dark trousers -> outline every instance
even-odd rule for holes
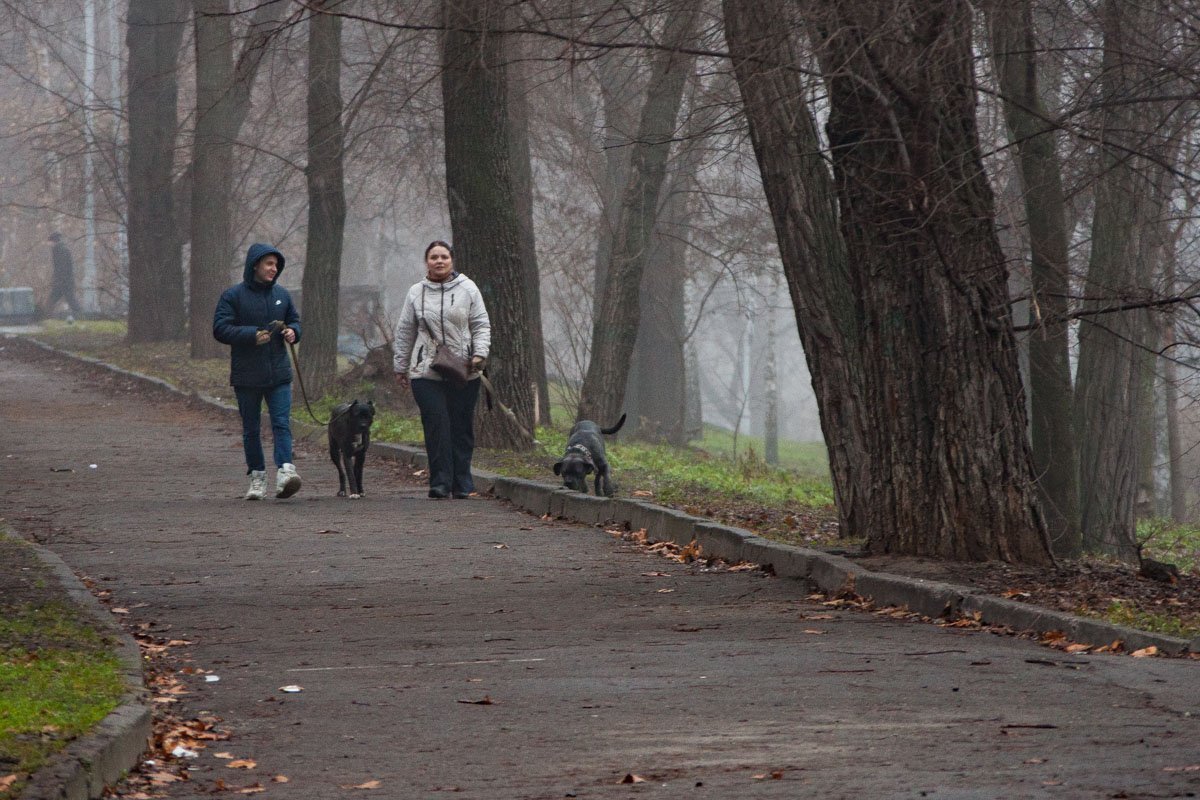
[[[480,380],[470,380],[465,387],[455,388],[445,381],[426,379],[414,379],[411,383],[413,394],[420,411],[429,466],[429,484],[431,491],[459,494],[468,494],[474,491],[471,464],[474,446],[473,416],[479,393]]]
[[[293,462],[293,439],[290,427],[290,415],[292,394],[290,382],[271,387],[234,387],[242,420],[244,453],[249,471],[265,471],[265,461],[260,432],[262,403],[266,401],[273,434],[273,454],[276,467]]]
[[[80,316],[80,309],[76,298],[73,284],[55,282],[52,287],[46,310],[47,314],[52,314],[60,301],[66,301],[71,314],[75,316]]]

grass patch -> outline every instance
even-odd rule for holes
[[[0,778],[16,773],[20,780],[0,792],[0,798],[18,797],[25,777],[41,767],[71,740],[89,731],[118,705],[126,689],[121,665],[107,638],[83,618],[77,606],[53,596],[58,592],[48,588],[47,577],[37,573],[38,564],[25,545],[0,534],[0,555],[5,563],[4,585],[14,587],[14,596],[0,606]]]
[[[1141,630],[1188,639],[1200,635],[1200,620],[1189,620],[1174,614],[1148,612],[1118,600],[1113,600],[1101,614],[1082,612],[1092,616],[1097,616],[1110,622]]]
[[[1137,539],[1144,543],[1143,556],[1153,559],[1176,564],[1181,572],[1190,573],[1200,568],[1200,528],[1190,525],[1178,525],[1169,520],[1161,518],[1149,518],[1137,522]]]

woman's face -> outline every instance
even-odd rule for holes
[[[441,282],[449,278],[453,270],[453,264],[451,255],[448,249],[439,245],[431,248],[426,255],[427,278],[435,282]]]

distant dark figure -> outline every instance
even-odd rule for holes
[[[61,234],[56,232],[50,235],[48,240],[52,242],[52,260],[53,266],[51,290],[46,309],[47,316],[53,314],[61,300],[66,302],[70,312],[69,321],[81,313],[75,294],[74,265],[71,253],[63,242]]]

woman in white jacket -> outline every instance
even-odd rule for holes
[[[479,393],[479,376],[489,354],[491,333],[490,322],[480,291],[473,281],[454,270],[451,246],[444,241],[434,241],[425,250],[426,278],[413,285],[407,294],[394,334],[394,369],[398,383],[411,389],[420,410],[429,465],[429,498],[448,498],[467,498],[474,490],[471,467],[474,444],[473,416]],[[430,368],[437,345],[444,345],[470,364],[470,375],[464,386],[455,386]]]

